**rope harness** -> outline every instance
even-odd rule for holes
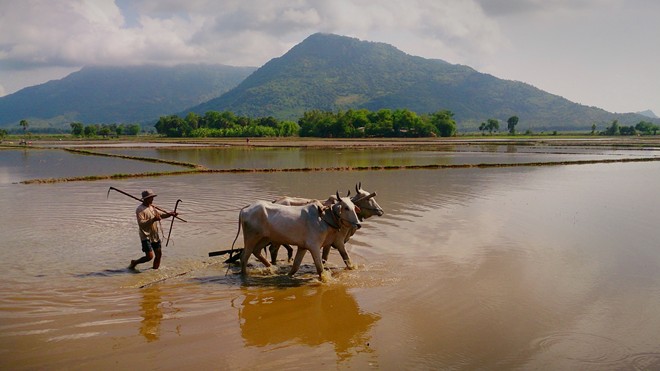
[[[323,215],[322,220],[331,227],[335,229],[340,229],[341,217],[340,215],[336,215],[333,209],[333,207],[328,207],[327,209],[323,211]],[[329,214],[331,216],[330,220],[325,216]],[[328,208],[330,212],[328,214]]]
[[[341,217],[341,213],[337,214],[334,209],[337,207],[341,208],[341,204],[336,204],[327,208],[330,209],[330,215],[332,216],[332,220],[327,220],[329,219],[324,216],[328,214],[326,209],[323,215],[322,220],[326,222],[330,226],[335,229],[340,229],[342,221],[345,221],[351,228],[355,228],[355,225],[349,220]]]

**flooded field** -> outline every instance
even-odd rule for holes
[[[43,149],[31,149],[29,150],[0,150],[0,184],[13,183],[35,178],[55,178],[124,173],[131,173],[167,171],[172,171],[180,169],[180,167],[159,163],[148,163],[141,161],[129,160],[117,158],[83,155],[68,152],[63,150]]]
[[[26,185],[15,182],[35,178],[66,176],[72,172],[142,172],[162,165],[129,160],[68,154],[61,172],[51,166],[59,151],[43,158],[49,165],[33,170],[42,151],[0,150],[1,245],[0,328],[0,368],[5,369],[60,369],[177,368],[230,369],[266,368],[369,369],[652,369],[660,367],[660,340],[656,334],[660,324],[660,261],[656,217],[660,204],[654,185],[660,183],[660,162],[421,170],[343,171],[196,174],[119,180]],[[222,264],[223,257],[208,257],[209,252],[230,248],[237,231],[237,210],[253,201],[287,195],[322,198],[354,188],[358,181],[367,191],[375,191],[385,216],[369,218],[346,246],[358,269],[346,271],[337,251],[331,252],[326,283],[318,280],[309,253],[296,277],[285,276],[290,264],[283,260],[270,272],[253,259],[249,277],[242,278],[237,267]],[[208,167],[319,167],[378,162],[423,163],[431,161],[506,163],[510,161],[656,157],[657,150],[556,149],[539,151],[494,146],[489,150],[422,151],[298,149],[212,151],[205,149],[111,149],[125,154],[200,163]],[[176,221],[159,271],[142,264],[136,274],[125,267],[141,254],[134,212],[137,202],[108,188],[112,186],[135,195],[147,187],[157,191],[156,204],[169,209],[181,198],[178,210],[187,223]],[[170,219],[161,224],[167,233]]]
[[[100,148],[99,152],[121,155],[154,158],[165,160],[188,162],[199,164],[211,169],[262,168],[288,169],[293,168],[322,168],[345,167],[387,166],[410,166],[480,164],[491,164],[500,163],[517,164],[531,162],[554,162],[584,160],[582,161],[653,156],[658,154],[640,150],[617,151],[607,148],[585,150],[578,147],[545,147],[501,145],[475,146],[471,145],[449,145],[438,148],[426,149],[405,148],[272,148],[246,147],[186,148],[124,148],[114,149]]]

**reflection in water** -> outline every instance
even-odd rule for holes
[[[143,289],[143,298],[141,304],[142,313],[143,321],[142,319],[139,333],[149,342],[159,340],[160,334],[161,321],[163,317],[163,314],[161,306],[162,301],[160,288],[157,284]]]
[[[182,196],[188,221],[177,228],[176,248],[167,249],[165,265],[175,272],[207,264],[207,252],[229,248],[237,231],[238,209],[255,200],[290,195],[322,198],[361,182],[367,189],[378,191],[378,202],[388,213],[366,224],[350,241],[350,253],[361,267],[317,286],[309,282],[291,288],[279,283],[254,287],[258,277],[248,277],[249,287],[240,287],[240,278],[213,279],[213,286],[184,278],[136,290],[134,283],[150,276],[149,272],[133,276],[121,270],[135,250],[133,201],[123,197],[105,198],[109,185],[134,192],[153,186],[154,178],[34,185],[0,184],[0,225],[3,283],[0,287],[0,369],[85,367],[90,368],[142,368],[135,354],[147,368],[262,369],[265,364],[282,368],[307,368],[341,362],[341,368],[365,369],[368,364],[391,369],[658,369],[660,358],[657,331],[660,326],[660,276],[656,218],[660,200],[649,185],[660,183],[660,162],[649,163],[517,168],[266,173],[184,175],[158,178],[160,205],[172,205]],[[467,152],[454,157],[476,163],[531,157],[518,147],[518,154]],[[80,156],[69,164],[79,171],[88,159],[103,170],[101,158]],[[20,180],[32,174],[32,167],[6,168]],[[0,170],[8,158],[20,163],[12,151],[0,153]],[[207,268],[211,274],[225,274],[224,265]],[[28,164],[34,165],[41,152],[30,152]],[[55,166],[43,166],[35,173],[42,177]]]
[[[374,351],[369,347],[370,336],[367,331],[381,318],[376,314],[362,312],[355,299],[344,286],[307,286],[283,289],[243,288],[244,298],[239,309],[239,316],[241,333],[248,346],[264,346],[289,342],[311,346],[316,346],[331,342],[340,361],[346,360],[358,353]]]
[[[459,145],[438,147],[433,150],[426,148],[405,149],[399,148],[372,148],[368,150],[357,148],[273,148],[239,147],[189,148],[133,148],[103,149],[99,151],[115,154],[157,158],[166,160],[196,163],[212,169],[230,169],[269,168],[273,169],[296,168],[365,167],[371,166],[454,165],[464,164],[541,162],[577,160],[595,160],[618,157],[612,153],[591,151],[577,154],[575,149],[551,146],[487,145]],[[651,153],[636,153],[627,150],[628,155],[649,157]]]
[[[21,150],[3,150],[0,159],[0,184],[8,184],[36,178],[54,178],[99,175],[108,175],[118,173],[138,173],[152,171],[167,171],[180,170],[181,167],[172,165],[107,157],[79,155],[61,150],[47,149],[25,149]]]

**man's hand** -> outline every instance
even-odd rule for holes
[[[159,215],[158,214],[158,219],[162,219],[161,218],[165,219],[170,217],[174,217],[178,216],[178,213],[173,211],[174,212],[163,213],[165,214]]]

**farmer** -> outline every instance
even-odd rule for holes
[[[136,260],[132,260],[128,269],[134,269],[139,264],[154,260],[153,265],[153,269],[158,269],[159,267],[162,254],[161,247],[161,243],[159,233],[159,220],[168,218],[172,216],[176,217],[178,215],[176,212],[160,213],[152,204],[156,195],[150,188],[142,192],[142,203],[137,207],[136,212],[137,221],[139,229],[139,234],[141,241],[142,250],[146,255]]]

